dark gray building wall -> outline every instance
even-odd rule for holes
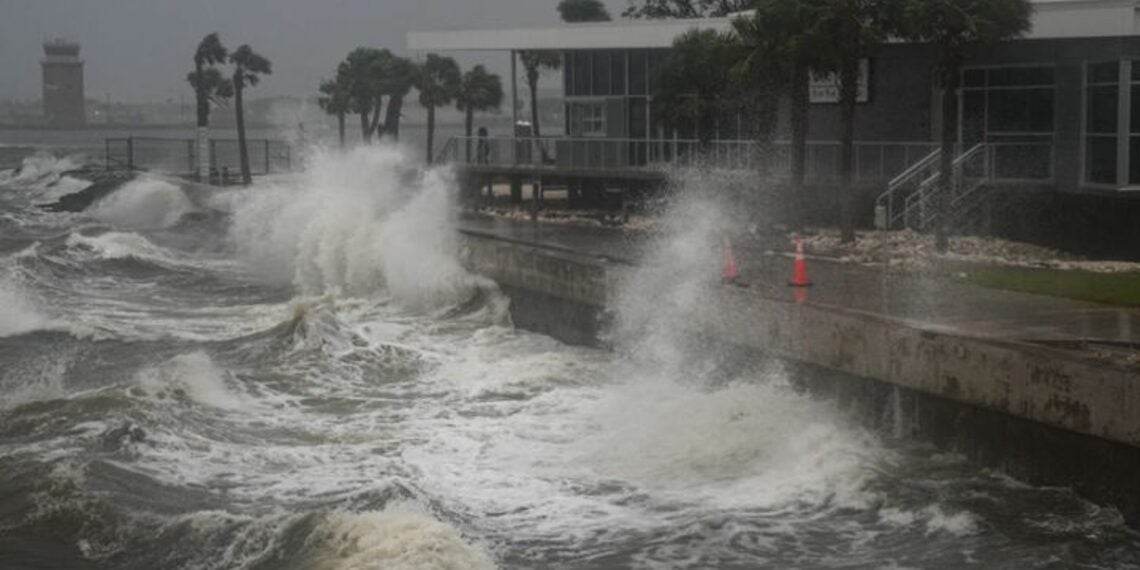
[[[932,140],[933,57],[929,48],[915,45],[891,45],[883,48],[870,59],[870,102],[859,104],[856,113],[856,139],[862,141],[921,141]],[[808,139],[813,140],[839,140],[841,130],[839,105],[835,103],[811,104]],[[780,123],[790,131],[785,118]]]

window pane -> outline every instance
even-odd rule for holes
[[[613,51],[611,54],[611,94],[616,95],[621,95],[625,94],[626,73],[625,68],[626,59],[625,52],[619,51]]]
[[[591,90],[590,85],[591,74],[590,65],[590,56],[589,52],[573,52],[574,72],[574,90],[573,95],[590,95]]]
[[[1118,90],[1117,86],[1098,86],[1088,88],[1087,133],[1117,133]]]
[[[1054,89],[1012,89],[988,91],[988,131],[1009,133],[1016,132],[1053,132]]]
[[[970,69],[963,72],[963,85],[966,87],[984,87],[986,83],[986,74],[985,70],[979,69]]]
[[[647,62],[647,55],[645,51],[640,50],[630,51],[629,64],[630,68],[629,73],[629,93],[632,95],[641,95],[646,94],[647,82],[646,68]]]
[[[647,119],[646,114],[647,106],[646,99],[642,98],[631,98],[629,101],[629,134],[630,138],[645,138],[647,133]]]
[[[1050,176],[1052,156],[1051,145],[1037,144],[1000,144],[993,147],[994,174],[997,178],[1014,179],[1045,179]]]
[[[1129,160],[1129,184],[1140,184],[1140,137],[1130,137]]]
[[[1116,137],[1096,136],[1088,136],[1086,144],[1086,158],[1087,180],[1091,182],[1109,184],[1116,184],[1117,151]]]
[[[1087,67],[1087,83],[1119,83],[1119,66],[1118,62],[1104,62],[1102,63],[1090,63]]]
[[[989,86],[1048,85],[1054,85],[1054,70],[1050,67],[1011,67],[989,69]]]
[[[1135,85],[1131,87],[1131,97],[1130,132],[1135,133],[1140,133],[1140,85]]]
[[[1140,82],[1140,60],[1133,60],[1131,67],[1131,77],[1133,82]]]
[[[610,67],[610,52],[605,51],[593,52],[592,62],[593,68],[593,77],[591,91],[592,95],[599,96],[610,95]]]

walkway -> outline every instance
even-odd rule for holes
[[[859,265],[811,258],[808,262],[808,274],[814,285],[808,291],[807,302],[865,312],[904,321],[919,328],[957,332],[965,335],[1044,343],[1075,350],[1086,350],[1132,357],[1140,353],[1140,311],[1080,301],[986,288],[942,278],[887,270],[880,266]],[[517,221],[468,213],[461,219],[461,231],[632,264],[647,245],[643,240],[630,239],[620,230]],[[760,295],[791,300],[794,292],[787,285],[792,263],[788,244],[738,248],[736,255],[743,282]]]

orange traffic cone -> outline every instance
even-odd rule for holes
[[[740,285],[739,280],[740,276],[737,267],[731,243],[726,237],[724,240],[725,264],[721,279],[725,283]]]
[[[793,274],[789,286],[800,288],[803,287],[809,287],[813,284],[808,280],[806,269],[806,264],[804,255],[803,240],[798,235],[795,241],[796,246],[796,250],[793,267]]]

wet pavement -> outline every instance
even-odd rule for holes
[[[806,302],[885,316],[922,328],[954,332],[974,336],[1045,343],[1064,349],[1105,352],[1128,357],[1140,354],[1140,311],[1081,301],[986,288],[940,276],[886,269],[882,266],[861,265],[814,257],[808,251],[807,272],[813,286],[806,288]],[[643,237],[632,237],[622,230],[546,223],[534,223],[469,213],[461,218],[461,231],[515,242],[582,254],[625,263],[634,263],[649,241]],[[742,283],[758,293],[773,298],[795,299],[795,290],[787,285],[792,269],[791,245],[779,236],[738,246],[734,252]]]

